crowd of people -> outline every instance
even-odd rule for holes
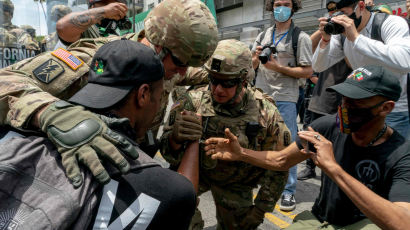
[[[293,22],[292,17],[302,6],[301,0],[266,0],[265,9],[272,12],[274,23],[256,37],[252,47],[235,39],[218,41],[218,31],[215,18],[205,4],[198,0],[164,0],[151,10],[144,21],[144,30],[130,34],[126,0],[88,0],[88,10],[75,12],[63,5],[56,5],[50,10],[57,30],[37,43],[34,29],[29,26],[14,26],[11,22],[14,6],[11,0],[0,0],[3,13],[0,29],[2,44],[22,44],[34,54],[23,60],[15,60],[5,64],[3,57],[0,75],[0,229],[204,229],[204,222],[198,206],[201,194],[210,190],[216,207],[217,229],[234,230],[256,229],[264,220],[265,213],[272,212],[277,202],[283,211],[294,211],[297,201],[296,187],[297,181],[316,177],[315,166],[322,170],[320,191],[311,211],[305,211],[297,215],[289,229],[406,229],[410,224],[410,122],[409,118],[410,40],[410,0],[407,0],[407,19],[393,15],[388,6],[374,6],[373,1],[353,0],[327,1],[328,17],[319,18],[317,31],[310,36]],[[153,157],[159,152],[169,164],[169,168],[162,167]],[[299,130],[297,116],[303,106],[303,129]],[[306,160],[306,168],[297,175],[297,164]],[[174,89],[173,105],[169,105],[169,96]],[[165,117],[166,107],[170,107],[169,117]]]

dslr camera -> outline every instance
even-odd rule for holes
[[[275,46],[272,44],[267,45],[263,46],[261,54],[259,56],[259,60],[260,60],[262,64],[266,64],[269,59],[270,61],[270,58],[272,54],[276,55],[277,51]]]
[[[119,34],[118,34],[117,29],[122,30],[130,30],[132,27],[132,22],[127,18],[125,17],[117,21],[112,19],[104,19],[102,20],[100,25],[105,33],[110,34],[114,34],[121,35]]]
[[[328,34],[335,35],[343,33],[345,30],[343,26],[332,21],[330,20],[334,17],[341,15],[343,15],[343,12],[336,12],[338,13],[334,13],[331,17],[330,15],[327,20],[328,22],[324,27],[324,31]]]

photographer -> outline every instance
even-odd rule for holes
[[[386,119],[387,124],[396,130],[403,136],[409,138],[408,134],[410,129],[406,89],[407,79],[407,74],[410,70],[410,44],[409,29],[406,21],[402,18],[397,16],[378,13],[372,13],[367,10],[364,1],[354,0],[342,0],[337,3],[337,7],[343,14],[330,18],[320,18],[320,29],[322,37],[320,43],[313,56],[313,67],[315,71],[320,72],[324,71],[346,57],[353,69],[369,64],[378,65],[382,66],[396,74],[398,76],[402,89],[402,94],[393,111]],[[342,33],[347,38],[342,42],[339,34],[335,33]],[[333,26],[334,32],[330,31]],[[332,36],[329,32],[333,32]]]
[[[118,30],[130,30],[132,25],[130,21],[125,18],[128,9],[126,5],[126,0],[89,0],[89,10],[80,12],[76,12],[68,14],[58,21],[56,27],[57,33],[61,41],[66,45],[68,45],[82,38],[95,38],[103,36],[108,36],[109,34],[120,35]]]
[[[254,70],[258,68],[258,75],[255,86],[262,89],[267,94],[273,97],[281,114],[285,121],[286,125],[291,132],[292,140],[294,141],[297,131],[296,115],[297,117],[296,104],[299,94],[298,78],[309,78],[313,72],[311,66],[312,47],[310,37],[305,33],[300,31],[299,28],[295,27],[291,18],[301,7],[300,0],[273,0],[267,1],[266,10],[273,11],[275,21],[274,25],[258,35],[252,49],[253,53],[252,61]],[[294,194],[296,190],[297,175],[297,169],[295,165],[289,172],[288,182],[285,188],[280,205],[281,210],[290,211],[294,209],[296,204]]]

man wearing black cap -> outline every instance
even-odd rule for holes
[[[58,101],[47,108],[40,117],[40,128],[49,130],[50,134],[48,138],[8,130],[5,138],[0,141],[0,187],[3,188],[0,193],[0,213],[5,212],[17,213],[25,218],[10,217],[5,222],[17,220],[20,228],[36,226],[36,229],[46,229],[51,226],[55,229],[187,229],[196,205],[195,192],[191,183],[184,177],[170,170],[163,168],[135,145],[135,139],[145,134],[160,106],[160,100],[163,90],[164,69],[160,59],[152,49],[140,43],[127,40],[118,40],[106,44],[99,49],[93,58],[87,84],[68,101],[74,104],[63,101]],[[91,142],[90,146],[97,152],[101,152],[99,132],[114,143],[120,149],[132,153],[132,159],[122,154],[111,159],[117,164],[128,162],[129,174],[123,175],[112,164],[105,162],[104,166],[97,160],[97,156],[79,156],[78,161],[86,165],[91,160],[96,164],[93,172],[84,169],[70,163],[77,160],[77,155],[88,150],[82,146],[83,139]],[[74,118],[73,113],[86,111],[83,106],[99,115],[88,113],[78,125],[71,128],[65,124]],[[105,187],[100,187],[94,177],[107,182],[112,179]],[[73,184],[65,175],[78,175]],[[97,122],[96,116],[105,121],[106,126]],[[12,77],[20,77],[16,74],[10,73]],[[49,116],[57,112],[59,116]],[[64,146],[64,150],[57,146]]]
[[[316,229],[320,228],[333,229],[406,229],[410,224],[410,184],[408,180],[410,176],[410,145],[398,132],[386,125],[385,118],[392,110],[401,93],[401,89],[398,79],[389,71],[379,66],[366,66],[354,70],[344,82],[328,88],[341,94],[343,98],[338,114],[321,117],[312,123],[308,131],[300,131],[296,142],[285,149],[277,152],[273,151],[257,152],[241,148],[237,142],[237,138],[227,129],[226,134],[229,139],[213,138],[206,140],[206,152],[216,159],[227,160],[240,160],[273,170],[286,170],[290,167],[308,158],[312,158],[315,164],[323,170],[320,192],[311,210],[300,213],[294,220],[294,224],[287,229]]]
[[[402,89],[402,94],[393,111],[387,118],[387,122],[390,126],[398,131],[401,135],[410,140],[410,128],[407,97],[407,74],[410,70],[410,44],[409,29],[407,23],[402,17],[369,12],[363,0],[342,0],[337,3],[337,8],[344,14],[332,18],[330,22],[342,26],[343,34],[346,38],[344,42],[341,42],[340,34],[334,35],[342,31],[339,30],[331,35],[328,29],[328,18],[319,18],[320,23],[319,27],[322,37],[318,48],[313,55],[312,66],[315,71],[320,72],[324,71],[341,60],[346,57],[352,68],[355,69],[365,65],[380,65],[396,74],[401,84]]]

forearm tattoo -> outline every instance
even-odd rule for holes
[[[104,9],[102,8],[96,8],[94,9],[85,11],[78,14],[73,15],[70,19],[71,24],[81,29],[86,29],[95,24],[99,21],[103,19],[104,19]]]

